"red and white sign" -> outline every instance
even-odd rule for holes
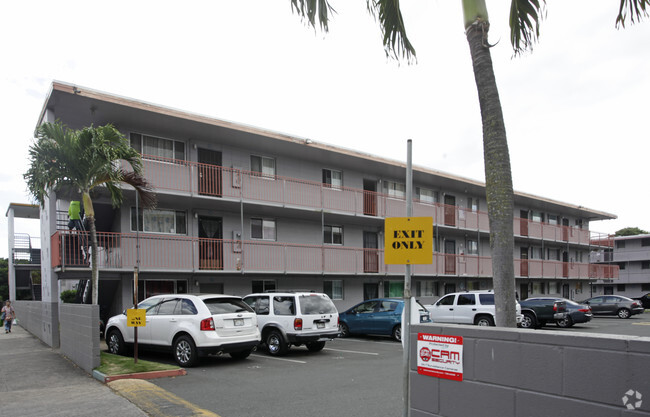
[[[417,350],[418,354],[417,363],[417,368],[418,374],[459,381],[463,381],[463,339],[459,336],[442,335],[419,333],[418,335]]]

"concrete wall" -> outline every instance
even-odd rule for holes
[[[62,303],[59,310],[60,316],[61,346],[61,353],[71,360],[88,373],[92,373],[92,370],[100,365],[99,305],[70,304]]]
[[[28,331],[53,348],[58,348],[60,343],[59,326],[58,303],[54,303],[42,301],[30,301],[16,300],[13,303],[20,326]]]
[[[437,324],[433,325],[412,325],[411,331],[410,392],[412,417],[430,417],[434,416],[457,417],[477,416],[486,417],[546,417],[550,416],[599,417],[650,416],[650,338],[641,337],[600,335],[519,329],[489,328]],[[455,381],[417,374],[417,333],[463,336],[463,381]],[[640,407],[630,411],[622,401],[631,389],[634,393],[627,398],[636,406],[636,391],[642,395]]]

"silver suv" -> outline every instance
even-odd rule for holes
[[[332,340],[338,336],[338,312],[334,304],[326,294],[311,292],[267,292],[247,295],[243,300],[256,312],[258,324],[262,335],[262,343],[266,344],[268,351],[271,355],[277,356],[286,354],[291,345],[296,346],[304,345],[312,352],[317,352],[324,348],[326,341]]]
[[[429,312],[432,322],[467,324],[473,324],[481,326],[495,326],[495,315],[494,294],[492,290],[487,291],[475,291],[452,293],[445,295],[432,305],[425,306]],[[520,304],[516,301],[516,311],[517,323],[521,323],[522,317]]]

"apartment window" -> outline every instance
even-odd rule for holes
[[[324,236],[323,240],[324,244],[343,245],[343,230],[342,226],[338,226],[324,225]]]
[[[276,174],[276,168],[275,159],[268,157],[251,155],[251,171],[258,174],[263,177],[266,178],[274,179]]]
[[[559,261],[560,259],[560,250],[558,249],[548,249],[548,260]]]
[[[583,219],[576,219],[575,222],[576,227],[579,227],[577,228],[582,229],[584,224],[583,221]]]
[[[153,157],[180,160],[185,160],[185,145],[183,142],[135,133],[130,133],[130,141],[131,147],[141,153],[145,159],[148,157]]]
[[[417,293],[416,295],[420,297],[437,296],[439,295],[439,283],[434,281],[419,281],[417,285]]]
[[[478,242],[475,240],[467,240],[466,243],[466,254],[469,255],[478,255]]]
[[[618,263],[618,264],[620,270],[625,270],[626,268],[626,263],[624,262],[620,262],[622,263]]]
[[[531,259],[544,259],[543,255],[543,251],[541,247],[532,247],[531,250]]]
[[[548,224],[553,225],[558,225],[558,217],[557,215],[553,215],[549,214],[548,217]]]
[[[332,300],[343,300],[343,280],[324,280],[324,293],[328,295]]]
[[[548,294],[550,295],[559,293],[558,287],[558,283],[556,282],[549,282],[548,285]]]
[[[626,241],[624,240],[619,240],[615,242],[615,244],[617,249],[621,249],[625,248],[626,244]]]
[[[384,193],[390,197],[399,198],[405,198],[405,184],[392,181],[384,181],[383,184],[384,189]]]
[[[478,199],[469,197],[467,200],[467,210],[473,212],[477,212],[478,210]]]
[[[403,297],[403,293],[404,285],[403,281],[384,281],[383,285],[384,289],[384,296],[388,298],[399,298]]]
[[[532,211],[532,221],[537,222],[543,222],[544,220],[544,215],[542,212],[536,211]]]
[[[154,233],[177,234],[187,234],[187,217],[185,211],[181,211],[158,209],[139,209],[139,218],[136,219],[136,208],[131,206],[131,231],[136,231],[136,224],[139,224],[139,231]]]
[[[617,284],[617,292],[625,292],[626,288],[626,285],[624,284]]]
[[[650,284],[648,283],[642,283],[641,286],[641,291],[644,292],[650,291]]]
[[[276,239],[276,221],[271,219],[251,218],[251,239],[257,239],[275,241]]]
[[[429,189],[418,187],[417,186],[416,191],[417,195],[420,202],[428,203],[433,204],[438,202],[438,193],[435,191]]]
[[[322,169],[323,184],[330,188],[337,189],[342,189],[342,172],[334,170],[326,169]]]
[[[275,280],[253,280],[252,283],[252,292],[255,293],[262,293],[264,292],[276,290],[276,284]]]
[[[641,269],[650,269],[650,261],[642,261],[641,264]]]
[[[650,246],[650,238],[645,238],[641,239],[641,246],[644,247]]]

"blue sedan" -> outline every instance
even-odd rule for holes
[[[339,325],[340,337],[346,337],[352,334],[356,334],[387,335],[398,341],[401,341],[401,325],[402,313],[404,306],[404,300],[393,298],[382,298],[380,299],[373,299],[362,302],[339,314]],[[417,303],[420,316],[420,322],[431,322],[427,311],[421,304]]]

